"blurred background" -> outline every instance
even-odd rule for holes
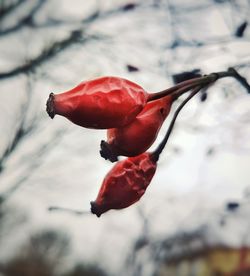
[[[171,138],[160,159],[158,170],[146,193],[138,203],[124,210],[107,212],[100,219],[89,213],[90,201],[95,199],[103,178],[113,165],[99,156],[99,143],[106,138],[106,131],[85,129],[72,124],[63,117],[57,116],[52,121],[45,112],[45,105],[50,92],[57,93],[68,90],[84,80],[106,75],[114,75],[129,79],[141,85],[146,91],[155,92],[170,87],[182,72],[195,70],[204,74],[227,69],[231,65],[250,81],[250,29],[247,25],[250,17],[250,1],[244,0],[75,0],[0,0],[0,267],[0,275],[13,276],[81,276],[88,275],[175,276],[250,275],[250,95],[233,79],[219,80],[208,92],[208,99],[202,103],[198,96],[188,104],[180,115]],[[59,206],[88,212],[83,215],[76,215],[66,212],[47,211],[50,206]],[[167,129],[170,118],[165,123],[152,149],[159,143]]]

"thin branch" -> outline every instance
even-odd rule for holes
[[[193,92],[182,102],[175,112],[169,127],[165,136],[163,140],[159,145],[155,151],[153,152],[153,156],[156,161],[158,160],[160,155],[167,143],[174,126],[176,120],[180,111],[190,99],[198,93],[202,88],[206,88],[220,78],[231,77],[235,78],[247,91],[250,95],[250,86],[246,79],[239,74],[234,68],[230,68],[226,71],[212,73],[206,76],[185,81],[176,85],[173,87],[160,92],[154,94],[161,96],[167,95],[172,94],[174,98],[177,98],[191,89],[192,86]],[[154,96],[150,97],[154,99]],[[192,83],[193,80],[193,85]]]
[[[68,37],[60,41],[58,41],[52,44],[49,48],[44,50],[40,55],[35,58],[30,60],[29,62],[9,71],[0,73],[0,80],[16,76],[21,74],[25,74],[31,72],[32,72],[44,63],[49,61],[51,59],[57,55],[63,50],[70,47],[73,44],[81,41],[82,42],[87,42],[90,38],[94,38],[94,36],[92,37],[88,36],[84,38],[82,38],[82,34],[81,30],[74,30],[76,31],[72,31]]]
[[[39,0],[39,1],[32,9],[29,13],[29,14],[25,16],[13,26],[2,30],[0,30],[0,36],[8,35],[9,34],[13,32],[15,32],[26,26],[33,26],[34,24],[34,17],[37,12],[41,9],[44,4],[45,4],[46,0]]]
[[[19,125],[12,140],[7,147],[0,158],[0,173],[1,173],[3,169],[3,165],[5,161],[15,150],[20,143],[28,134],[35,129],[35,125],[33,121],[28,127],[25,126],[27,119],[27,113],[30,103],[32,96],[32,89],[31,84],[29,79],[28,78],[27,89],[27,93],[26,97],[27,99],[25,103],[24,103],[22,107],[20,116]]]
[[[27,182],[27,178],[28,180],[36,170],[43,164],[42,159],[48,151],[52,149],[56,144],[57,146],[59,142],[63,137],[64,132],[65,134],[65,129],[60,129],[54,133],[53,137],[51,137],[50,142],[42,145],[37,151],[35,155],[36,157],[29,165],[25,172],[22,175],[15,184],[14,184],[4,192],[0,195],[0,206],[8,200],[21,186]]]
[[[201,90],[202,86],[197,86],[199,87],[194,88],[192,93],[185,99],[177,109],[175,112],[168,129],[166,134],[164,138],[157,148],[153,153],[154,158],[156,161],[158,160],[161,153],[166,145],[174,127],[175,122],[180,112],[185,105]]]
[[[52,212],[55,211],[65,212],[75,215],[87,215],[92,213],[89,211],[84,211],[76,210],[68,208],[61,207],[57,206],[50,206],[49,208],[48,206],[48,211]]]
[[[20,0],[8,6],[4,7],[4,2],[2,2],[2,7],[0,9],[0,21],[2,20],[11,13],[17,8],[27,1],[28,0]]]
[[[4,30],[0,31],[0,36],[9,34],[15,31],[19,30],[24,27],[29,27],[38,29],[39,28],[45,28],[49,27],[54,26],[69,24],[78,24],[80,23],[84,25],[92,23],[96,20],[99,19],[103,19],[115,14],[123,12],[127,12],[129,10],[126,10],[126,6],[122,6],[102,13],[98,10],[94,12],[87,17],[79,21],[80,20],[74,20],[70,21],[57,19],[49,19],[47,22],[43,23],[37,24],[34,19],[35,14],[36,14],[47,0],[40,0],[36,6],[30,11],[28,15],[24,17],[13,26]],[[136,8],[139,6],[138,4],[133,7]]]
[[[162,91],[150,94],[148,98],[148,102],[151,101],[164,97],[168,95],[171,95],[177,92],[179,98],[179,95],[189,91],[191,89],[201,85],[202,87],[208,85],[210,85],[218,80],[222,78],[228,77],[232,77],[236,79],[247,91],[249,94],[250,92],[250,86],[245,78],[240,75],[235,69],[231,67],[226,71],[217,72],[209,74],[204,76],[191,79],[178,83],[178,84],[171,87]]]
[[[87,42],[91,38],[98,38],[95,36],[87,36],[84,38],[82,38],[83,33],[82,27],[75,30],[70,33],[69,37],[60,41],[53,43],[49,48],[44,50],[40,55],[26,63],[6,72],[0,72],[0,80],[16,76],[20,74],[27,73],[34,71],[35,69],[55,56],[60,52],[65,49],[69,47],[73,44],[79,42]],[[94,22],[94,20],[108,17],[109,16],[115,14],[119,12],[124,12],[124,7],[119,7],[119,8],[112,10],[106,12],[101,15],[99,11],[95,12],[88,17],[82,20],[82,25],[83,23],[85,27],[89,24]],[[39,28],[33,21],[34,12],[37,12],[39,6],[36,6],[33,10],[31,15],[30,15],[22,20],[28,23],[32,22],[32,27]],[[20,28],[20,21],[15,28],[15,30]],[[45,0],[40,0],[40,5],[44,3]],[[4,32],[0,31],[0,35]]]

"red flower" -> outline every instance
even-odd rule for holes
[[[105,177],[96,200],[93,202],[91,202],[91,212],[99,217],[104,213],[111,209],[120,209],[125,208],[133,204],[139,200],[145,192],[153,177],[155,173],[156,169],[156,161],[154,160],[154,156],[150,153],[146,152],[138,156],[128,158],[122,161],[117,162],[111,170]]]
[[[148,95],[142,87],[128,80],[116,77],[104,77],[83,82],[74,88],[61,94],[56,94],[51,93],[47,102],[47,112],[52,119],[56,114],[64,116],[74,123],[83,127],[100,129],[120,127],[129,123],[140,113],[147,101]]]

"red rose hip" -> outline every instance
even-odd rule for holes
[[[99,217],[104,213],[111,209],[122,209],[127,207],[138,201],[142,196],[144,194],[154,175],[156,170],[156,161],[154,160],[154,156],[147,152],[135,157],[131,157],[126,159],[122,161],[117,162],[111,170],[105,177],[96,200],[93,202],[91,202],[91,212]]]
[[[160,99],[153,101],[147,103],[144,108],[136,117],[132,122],[122,127],[109,129],[107,131],[107,142],[103,141],[101,143],[101,150],[100,152],[101,156],[113,162],[117,160],[117,156],[121,155],[126,156],[135,156],[140,154],[146,151],[153,143],[156,139],[159,131],[163,123],[170,111],[173,97],[171,96],[167,96]]]
[[[74,88],[61,94],[55,94],[51,93],[47,102],[47,112],[52,119],[57,114],[65,117],[77,125],[88,128],[101,129],[120,127],[130,123],[143,108],[147,101],[148,95],[142,87],[126,79],[109,76],[83,82]]]

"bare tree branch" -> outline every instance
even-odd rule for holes
[[[39,0],[39,2],[35,5],[31,11],[13,26],[2,30],[0,30],[0,36],[3,36],[11,33],[17,31],[26,26],[30,26],[30,27],[34,25],[34,18],[35,14],[39,11],[44,4],[45,4],[46,0]],[[22,0],[18,2],[25,2]]]
[[[3,165],[6,159],[12,154],[23,139],[35,128],[34,122],[31,122],[29,126],[26,126],[27,117],[27,113],[30,103],[32,96],[32,85],[30,80],[28,78],[27,89],[27,99],[26,101],[23,105],[20,112],[20,116],[19,125],[12,140],[8,146],[5,150],[0,158],[0,173],[1,173],[3,169]]]
[[[17,181],[17,182],[10,187],[4,192],[0,195],[0,206],[13,195],[13,193],[17,191],[32,175],[43,163],[42,160],[48,151],[52,149],[55,145],[57,145],[62,138],[65,131],[64,129],[58,129],[54,134],[52,138],[51,136],[50,142],[48,142],[44,144],[37,150],[35,154],[36,158],[34,158],[33,162],[28,163],[29,166],[28,166],[26,170],[22,175]]]
[[[1,21],[7,16],[11,13],[17,8],[27,1],[28,0],[18,0],[18,1],[7,6],[5,6],[5,2],[3,1],[1,2],[0,13],[0,21]]]
[[[82,42],[83,43],[89,41],[90,38],[94,38],[94,36],[87,36],[83,38],[82,37],[82,31],[80,30],[74,30],[76,31],[72,31],[68,37],[60,41],[54,42],[48,49],[44,49],[44,50],[40,55],[26,63],[9,71],[0,73],[0,80],[16,76],[22,74],[26,74],[32,72],[42,65],[42,64],[47,62],[58,54],[63,50],[64,50],[69,47],[73,44],[78,42]]]

